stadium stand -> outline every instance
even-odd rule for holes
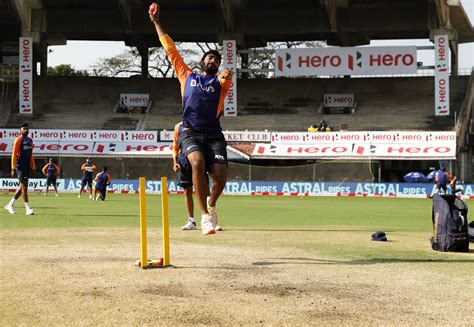
[[[322,78],[302,79],[242,79],[238,80],[239,104],[239,117],[222,119],[222,128],[230,130],[272,130],[305,131],[310,124],[316,124],[325,118],[336,131],[344,124],[350,130],[452,130],[455,122],[451,119],[433,117],[433,77],[409,77],[404,78],[340,78],[326,79]],[[177,79],[122,79],[91,77],[36,77],[35,108],[33,120],[35,128],[59,128],[64,125],[74,129],[118,129],[135,130],[141,117],[139,113],[117,113],[113,110],[120,93],[150,93],[153,104],[143,125],[145,130],[171,129],[180,118],[181,110],[181,99]],[[319,114],[318,110],[324,93],[354,93],[358,100],[358,108],[355,114]],[[451,77],[451,106],[454,112],[460,110],[468,87],[469,76]],[[13,111],[6,126],[15,126],[23,118]]]

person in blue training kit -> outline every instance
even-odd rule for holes
[[[21,135],[16,138],[13,145],[11,160],[11,177],[17,177],[20,183],[19,187],[15,194],[8,204],[4,208],[11,214],[15,214],[14,204],[19,197],[23,196],[24,203],[26,210],[26,215],[33,215],[34,213],[29,203],[27,190],[29,178],[31,174],[36,168],[33,153],[33,140],[28,137],[29,131],[29,124],[25,122],[20,125],[20,131]]]
[[[107,172],[107,166],[104,166],[102,172],[98,173],[95,179],[96,184],[95,185],[95,192],[94,197],[95,201],[101,200],[104,201],[106,196],[107,190],[107,186],[110,185],[111,179],[110,175]]]
[[[90,158],[87,158],[85,163],[81,166],[81,170],[83,171],[83,175],[81,183],[81,187],[79,193],[78,198],[81,198],[82,193],[85,186],[86,185],[90,186],[89,187],[90,194],[89,198],[93,200],[93,191],[92,187],[93,173],[95,169],[96,171],[96,166],[92,163]]]
[[[223,112],[224,100],[232,84],[233,71],[228,68],[219,73],[218,69],[221,62],[221,54],[215,50],[208,51],[201,57],[200,65],[202,72],[198,74],[194,73],[190,67],[185,64],[172,39],[165,31],[158,19],[159,13],[159,8],[157,4],[153,4],[154,8],[149,10],[149,16],[155,28],[161,43],[167,53],[169,59],[172,64],[181,87],[183,112],[182,116],[183,132],[179,139],[179,147],[184,151],[192,169],[192,179],[201,212],[201,228],[202,234],[207,235],[215,234],[218,219],[216,209],[216,203],[225,186],[227,178],[227,158],[226,143],[219,120]],[[213,179],[210,196],[206,179],[206,168],[208,166]]]
[[[441,189],[442,191],[443,189],[444,194],[447,194],[447,186],[446,186],[448,178],[448,173],[447,175],[446,170],[443,166],[437,173],[435,178],[436,186],[436,191],[434,192],[439,193]]]
[[[42,168],[42,172],[46,177],[46,188],[44,196],[47,196],[49,190],[49,186],[51,186],[52,185],[55,191],[56,197],[58,197],[57,184],[56,186],[57,178],[57,173],[58,175],[60,169],[58,165],[54,164],[53,160],[54,159],[50,158],[48,164],[47,164]]]

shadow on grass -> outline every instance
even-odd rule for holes
[[[272,229],[264,228],[260,229],[256,228],[246,228],[240,229],[230,228],[226,228],[226,231],[245,231],[268,232],[369,232],[373,233],[375,229],[331,229],[278,229]],[[388,233],[397,232],[394,230],[383,230]]]
[[[99,218],[106,217],[126,217],[135,218],[139,216],[137,213],[137,215],[123,214],[100,214],[96,215],[86,214],[74,214],[74,217],[91,217],[89,218],[95,217]],[[64,215],[62,214],[54,214],[48,216],[57,216],[64,217]]]
[[[266,266],[288,264],[296,264],[305,265],[310,264],[333,265],[368,265],[390,263],[470,263],[474,264],[474,260],[463,260],[457,259],[453,260],[441,259],[414,259],[406,258],[408,259],[398,258],[384,258],[362,259],[351,260],[347,261],[341,260],[316,259],[312,258],[271,258],[267,260],[278,260],[276,261],[261,261],[253,262],[252,265],[261,266]]]

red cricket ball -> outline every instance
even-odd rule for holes
[[[149,8],[149,12],[152,14],[155,14],[157,11],[158,7],[156,3],[152,3]]]

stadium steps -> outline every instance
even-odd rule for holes
[[[299,78],[251,79],[238,81],[238,97],[239,111],[237,117],[222,117],[221,122],[224,129],[233,130],[266,130],[305,131],[311,125],[317,124],[323,119],[336,130],[347,124],[349,130],[452,130],[454,123],[454,111],[459,109],[465,96],[468,83],[468,76],[450,78],[452,117],[434,117],[433,77],[397,78],[335,78],[331,79],[307,78]],[[35,128],[108,129],[135,129],[140,113],[123,114],[112,112],[120,93],[150,93],[153,104],[148,114],[146,125],[146,130],[172,129],[177,122],[181,120],[181,99],[179,85],[177,79],[119,79],[92,77],[67,78],[63,77],[35,77],[34,108],[34,116],[21,116],[13,112],[8,122],[8,127],[17,127],[19,122],[25,119],[32,121]],[[354,93],[358,104],[357,111],[353,114],[319,114],[317,110],[325,93]]]

